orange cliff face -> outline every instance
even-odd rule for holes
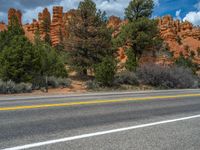
[[[179,56],[181,53],[186,57],[190,56],[193,52],[194,56],[194,61],[200,64],[200,60],[199,55],[198,48],[200,48],[200,28],[198,27],[194,27],[189,21],[181,22],[178,20],[173,20],[171,16],[165,16],[159,19],[159,23],[158,25],[160,29],[160,32],[161,36],[168,45],[171,52],[173,52],[175,58],[179,57]]]

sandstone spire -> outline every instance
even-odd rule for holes
[[[20,10],[17,10],[13,8],[10,8],[8,12],[8,25],[9,25],[12,17],[15,16],[16,16],[18,20],[20,25],[22,25],[22,14]]]
[[[61,42],[61,40],[60,42],[61,36],[60,38],[62,30],[63,18],[63,7],[59,6],[55,6],[54,8],[53,6],[53,16],[51,26],[51,34],[50,32],[51,37],[52,45],[55,46]]]

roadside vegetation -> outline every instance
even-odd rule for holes
[[[43,39],[41,36],[39,30],[35,30],[35,36],[34,41],[30,42],[26,37],[22,27],[18,22],[17,17],[12,18],[7,30],[0,33],[0,94],[13,93],[26,93],[35,90],[63,87],[71,87],[71,81],[69,75],[69,71],[75,71],[80,79],[86,78],[85,86],[89,89],[111,88],[112,89],[123,87],[125,85],[135,87],[143,85],[158,88],[198,88],[200,78],[196,73],[199,67],[193,62],[191,57],[186,58],[182,55],[170,65],[160,65],[151,63],[141,64],[140,60],[144,53],[150,51],[153,53],[166,49],[165,44],[159,35],[159,30],[157,26],[157,20],[151,18],[154,5],[153,0],[131,0],[130,4],[125,10],[125,18],[128,19],[128,23],[122,26],[121,33],[115,38],[112,37],[112,29],[107,28],[107,18],[106,13],[97,9],[95,3],[91,0],[85,0],[80,2],[76,12],[69,22],[67,29],[69,33],[68,37],[62,36],[61,43],[54,47],[51,46],[50,27],[49,19],[44,21],[45,34]],[[118,71],[117,49],[122,46],[125,50],[127,58],[123,71]]]

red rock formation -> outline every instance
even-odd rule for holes
[[[61,42],[61,37],[60,37],[62,32],[63,18],[63,7],[59,6],[55,6],[54,8],[53,6],[53,16],[51,26],[51,32],[50,36],[51,34],[52,45],[55,46]]]
[[[160,30],[160,34],[164,41],[168,46],[171,52],[173,52],[175,58],[179,57],[180,53],[183,53],[186,57],[190,56],[191,51],[195,53],[195,56],[194,61],[200,63],[197,50],[200,45],[200,29],[199,27],[195,27],[189,22],[180,22],[179,20],[175,20],[170,16],[165,16],[163,17],[158,19],[158,26]],[[108,27],[110,27],[114,29],[113,36],[114,38],[120,33],[121,27],[123,24],[127,23],[127,21],[125,22],[116,17],[113,16],[109,18]],[[152,61],[163,64],[163,63],[168,64],[173,61],[167,59],[167,58],[164,54],[158,58],[154,59],[153,58],[152,54],[145,54],[141,60],[141,62],[145,62],[148,59],[152,58]],[[119,48],[119,58],[123,63],[127,59],[123,48]],[[189,50],[185,50],[187,46]]]
[[[107,27],[110,28],[112,28],[114,30],[112,34],[112,37],[115,38],[117,37],[121,30],[121,28],[123,25],[128,23],[128,21],[126,20],[122,20],[118,17],[114,16],[111,16],[108,21]],[[127,56],[125,54],[125,49],[124,47],[120,47],[118,50],[118,58],[122,64],[123,67],[123,63],[125,63],[127,59]],[[119,66],[120,68],[120,65]]]
[[[51,16],[47,8],[44,9],[43,12],[39,13],[38,16],[38,20],[33,19],[33,22],[30,24],[24,25],[24,29],[27,36],[30,40],[33,40],[34,38],[34,34],[37,29],[39,29],[41,37],[44,38],[45,32],[44,23],[47,19],[48,20],[50,28],[50,35],[53,47],[54,46],[55,46],[61,42],[61,34],[67,35],[67,33],[65,29],[65,25],[67,24],[69,19],[73,13],[74,11],[72,10],[64,14],[63,13],[63,7],[58,6],[54,6],[56,7],[53,7],[53,13],[52,22],[51,20]]]
[[[38,16],[39,30],[41,35],[43,35],[45,31],[44,22],[46,25],[46,27],[50,29],[51,21],[51,15],[47,8],[45,8],[42,13],[39,13]]]
[[[10,8],[8,12],[8,24],[10,24],[11,18],[14,16],[16,16],[20,24],[22,25],[22,14],[20,10],[17,10],[13,8]]]
[[[4,22],[0,22],[0,32],[6,30],[7,28],[6,24]]]
[[[194,27],[191,23],[187,21],[183,22],[177,21],[179,20],[174,21],[171,16],[165,16],[159,19],[159,24],[160,32],[161,36],[168,45],[171,52],[173,52],[175,58],[179,57],[180,53],[183,53],[185,57],[186,57],[190,56],[191,52],[194,52],[195,54],[194,61],[197,62],[200,64],[200,61],[198,62],[199,58],[198,57],[197,50],[199,46],[200,48],[200,28],[198,27]],[[187,46],[187,50],[186,48]]]
[[[39,31],[42,39],[45,35],[45,29],[44,24],[45,22],[49,24],[49,28],[50,28],[51,22],[51,17],[50,13],[46,7],[43,11],[44,12],[39,13],[38,16],[38,21],[35,19],[34,18],[31,24],[28,24],[23,26],[25,31],[25,33],[30,40],[32,41],[34,38],[34,34],[36,30],[40,30]]]
[[[122,20],[118,17],[114,16],[111,16],[109,19],[107,27],[109,28],[118,29],[119,29],[120,25],[122,22]]]

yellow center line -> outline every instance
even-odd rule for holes
[[[193,97],[199,97],[200,95],[200,94],[181,94],[183,95],[178,95],[160,96],[155,96],[145,97],[127,98],[114,99],[108,100],[110,99],[104,100],[96,100],[84,101],[74,102],[60,103],[48,104],[30,105],[20,106],[4,107],[0,107],[0,111],[18,110],[27,109],[35,109],[40,108],[57,107],[71,106],[82,105],[98,104],[107,103],[117,103],[121,102],[136,101],[154,100],[159,99],[171,99],[176,98]]]

